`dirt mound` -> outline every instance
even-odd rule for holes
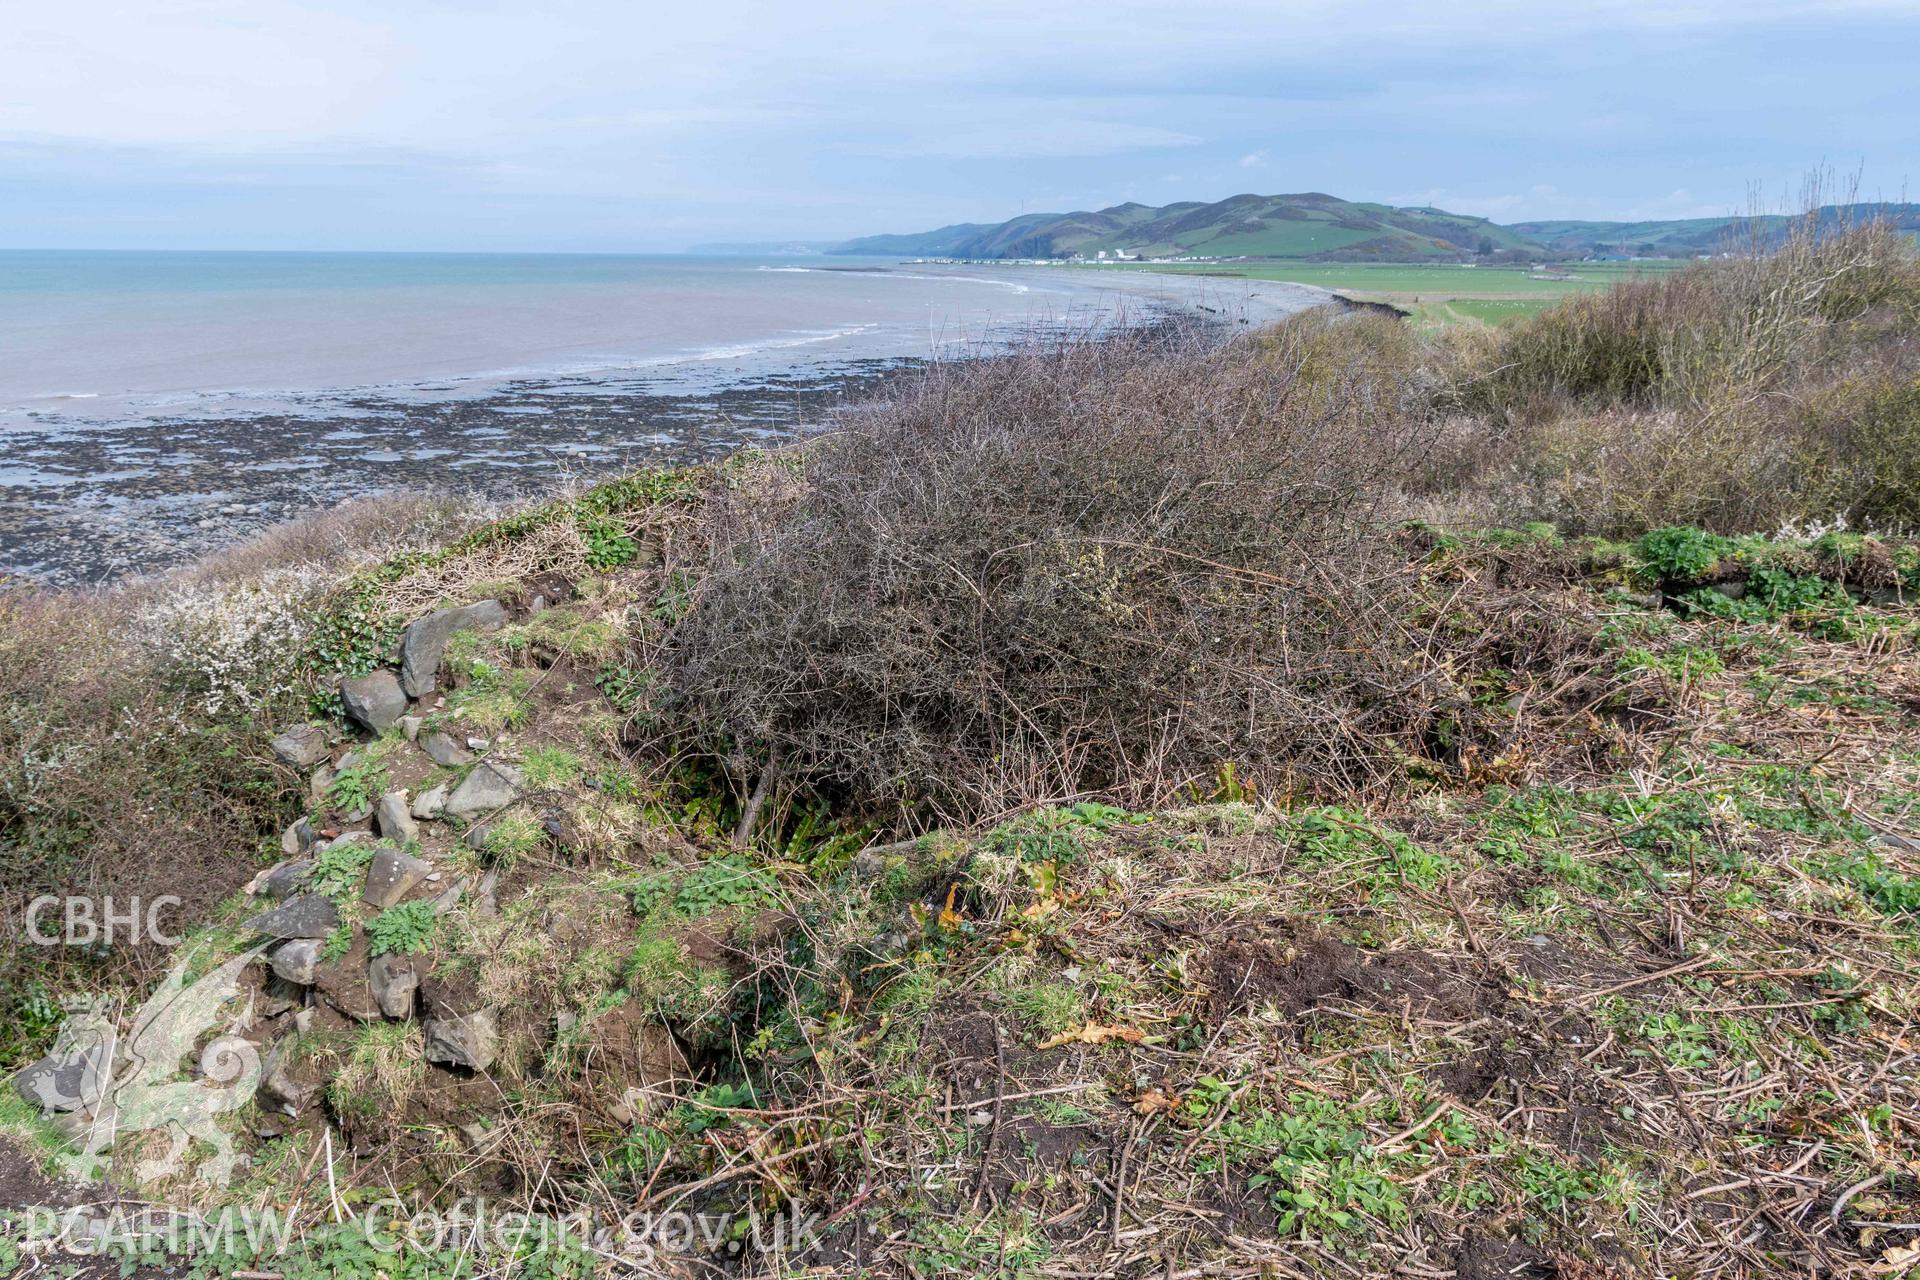
[[[1505,1001],[1503,984],[1470,962],[1416,951],[1368,952],[1303,922],[1281,921],[1257,934],[1229,937],[1209,946],[1209,1010],[1216,1019],[1269,1006],[1286,1015],[1298,1015],[1334,1002],[1355,1004],[1379,1011],[1403,1011],[1412,1016],[1462,1019],[1496,1011]]]

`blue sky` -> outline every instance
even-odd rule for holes
[[[1814,165],[1862,175],[1862,195],[1898,198],[1920,184],[1920,136],[1911,95],[1920,51],[1920,0],[1499,2],[1018,0],[745,3],[740,0],[378,0],[7,0],[0,8],[0,247],[247,248],[654,251],[715,239],[828,238],[1113,204],[1309,190],[1396,203],[1429,203],[1497,219],[1700,217],[1786,201]]]

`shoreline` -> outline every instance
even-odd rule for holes
[[[0,583],[11,578],[57,588],[93,586],[173,568],[279,524],[346,500],[405,490],[465,494],[499,500],[536,497],[569,479],[593,479],[652,466],[694,464],[742,449],[795,438],[936,359],[977,359],[1077,332],[1068,320],[970,343],[959,355],[857,355],[720,369],[625,368],[589,373],[542,372],[479,385],[457,379],[284,394],[265,409],[96,418],[49,415],[11,424],[1,433],[8,455],[0,467]],[[1288,287],[1230,297],[1168,273],[1169,291],[1135,290],[1083,337],[1150,328],[1180,316],[1227,328],[1260,324],[1331,301],[1321,291]]]
[[[404,490],[450,492],[497,499],[537,496],[569,478],[596,478],[651,466],[692,464],[799,434],[927,363],[916,359],[873,359],[822,369],[799,368],[705,391],[612,390],[618,383],[529,380],[480,398],[438,401],[365,397],[341,398],[336,411],[308,416],[283,414],[18,430],[8,433],[11,457],[0,485],[0,574],[59,588],[92,586],[175,567],[291,519],[347,500]]]

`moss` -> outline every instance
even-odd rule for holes
[[[449,605],[461,605],[472,602],[489,599],[505,602],[516,601],[526,590],[520,582],[510,579],[485,579],[467,585],[462,593],[464,599],[445,601]]]
[[[449,670],[467,670],[484,654],[490,652],[496,647],[509,647],[504,644],[504,633],[500,636],[490,636],[478,630],[458,630],[449,635],[443,650],[442,662]]]
[[[42,1116],[41,1112],[9,1086],[0,1090],[0,1133],[14,1140],[18,1146],[38,1157],[41,1164],[49,1164],[56,1157],[68,1151],[67,1143],[51,1121]]]
[[[896,855],[886,859],[872,885],[873,902],[881,906],[898,905],[917,897],[928,880],[921,869],[905,856]]]

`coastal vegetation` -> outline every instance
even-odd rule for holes
[[[1314,311],[1254,335],[1171,330],[940,365],[793,448],[625,477],[508,513],[419,496],[348,505],[186,569],[89,593],[0,592],[0,873],[10,925],[0,953],[0,1066],[61,1065],[70,998],[118,993],[133,1007],[185,955],[202,975],[275,937],[224,1020],[273,1066],[230,1127],[251,1159],[225,1188],[132,1174],[166,1139],[129,1133],[111,1153],[115,1191],[188,1207],[272,1206],[301,1218],[291,1253],[227,1244],[175,1262],[205,1275],[592,1275],[619,1242],[488,1253],[454,1241],[383,1263],[343,1221],[482,1195],[539,1214],[700,1211],[723,1226],[652,1261],[667,1274],[1561,1276],[1903,1274],[1913,1269],[1920,1128],[1910,1046],[1920,1001],[1920,267],[1911,238],[1879,222],[1835,231],[1812,219],[1771,252],[1624,282],[1503,327],[1422,331],[1385,314]],[[182,898],[170,920],[187,944],[34,945],[24,910],[46,893]],[[10,1193],[48,1197],[60,1134],[9,1095]],[[818,1213],[814,1248],[776,1254],[721,1214]],[[59,1265],[19,1223],[0,1258]]]

